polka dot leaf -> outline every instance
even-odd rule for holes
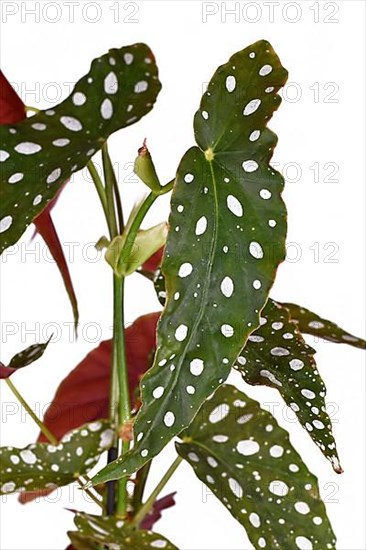
[[[94,478],[95,482],[131,474],[159,452],[177,434],[190,424],[202,403],[228,375],[232,365],[250,333],[259,325],[259,313],[265,303],[279,264],[285,256],[286,210],[281,197],[283,178],[269,163],[278,138],[265,126],[281,102],[277,92],[286,81],[287,73],[269,43],[260,41],[232,56],[228,63],[218,68],[208,86],[194,120],[195,137],[198,145],[187,151],[178,168],[171,204],[170,226],[162,267],[166,283],[167,300],[158,328],[158,344],[154,364],[141,382],[142,406],[134,424],[135,444],[133,450],[109,465]],[[271,65],[270,73],[261,75],[262,67]],[[229,76],[237,82],[234,90],[228,84]],[[249,106],[258,98],[255,109]]]
[[[71,431],[62,438],[57,446],[44,443],[32,444],[22,449],[11,447],[0,447],[0,476],[1,480],[0,491],[2,495],[26,490],[31,491],[42,489],[50,489],[71,483],[81,474],[85,473],[95,466],[101,454],[111,446],[114,432],[109,426],[109,422],[103,420],[87,424],[76,430]]]
[[[50,341],[50,338],[48,341],[42,344],[34,344],[28,347],[17,354],[13,357],[7,366],[0,362],[0,379],[7,378],[19,369],[27,366],[31,364],[40,358],[41,358],[47,347]]]
[[[286,403],[296,414],[300,422],[327,459],[331,462],[334,469],[338,473],[342,473],[335,442],[332,432],[331,421],[326,410],[325,400],[326,390],[324,383],[317,369],[314,357],[315,350],[306,344],[295,323],[291,321],[288,310],[270,299],[261,313],[261,326],[250,336],[246,345],[237,359],[235,366],[242,374],[245,381],[253,385],[264,385],[277,389]]]
[[[335,537],[319,494],[317,479],[308,469],[290,442],[288,433],[280,427],[270,413],[260,408],[259,404],[232,386],[222,385],[202,407],[190,427],[182,435],[183,442],[175,444],[179,455],[189,462],[198,478],[207,486],[207,493],[213,493],[245,529],[255,549],[285,549],[316,550],[335,549]]]
[[[70,531],[68,534],[75,550],[87,550],[85,549],[97,550],[102,547],[111,550],[142,550],[147,549],[177,550],[177,548],[164,537],[151,531],[134,529],[115,518],[104,516],[98,516],[77,512],[74,520],[78,531]]]
[[[151,110],[161,87],[153,54],[145,44],[135,44],[121,49],[112,49],[106,54],[94,60],[88,73],[77,82],[70,96],[52,109],[45,110],[16,124],[0,125],[0,154],[1,176],[0,201],[0,252],[18,241],[26,228],[56,194],[64,182],[78,170],[82,169],[112,133],[136,122]]]
[[[305,334],[310,334],[331,342],[347,344],[360,349],[366,349],[366,341],[347,332],[333,322],[322,318],[306,308],[290,303],[283,303],[282,306],[288,309],[293,322],[297,324],[299,331]]]

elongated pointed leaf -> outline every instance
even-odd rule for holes
[[[0,494],[7,494],[27,490],[31,491],[58,487],[71,483],[80,475],[90,470],[97,462],[101,453],[108,449],[112,443],[114,433],[107,421],[101,421],[93,423],[86,424],[81,428],[66,434],[57,446],[39,443],[30,445],[23,449],[19,449],[12,447],[1,447],[0,452],[0,475],[1,481]]]
[[[246,530],[250,540],[256,549],[311,549],[316,550],[335,549],[335,537],[319,494],[317,479],[309,471],[299,455],[290,443],[288,433],[280,427],[270,413],[261,409],[258,403],[232,386],[223,385],[215,393],[213,397],[204,404],[190,427],[182,434],[183,442],[176,444],[178,453],[190,463],[199,478],[227,508],[234,517]]]
[[[0,241],[1,251],[16,242],[29,224],[43,209],[48,201],[53,198],[62,184],[75,172],[83,168],[95,152],[99,150],[105,141],[112,133],[137,121],[151,110],[161,86],[157,76],[157,70],[152,53],[145,44],[136,44],[119,49],[114,49],[94,61],[88,74],[79,80],[70,96],[58,106],[39,113],[17,124],[0,127],[1,190],[0,199]]]
[[[0,363],[0,379],[7,378],[19,369],[27,366],[31,364],[37,360],[42,356],[48,345],[52,337],[46,342],[42,344],[35,344],[28,347],[14,356],[11,360],[8,366],[6,366],[2,363]]]
[[[360,349],[366,349],[366,341],[347,332],[331,321],[322,318],[306,308],[290,303],[281,303],[283,307],[287,308],[292,318],[293,322],[297,323],[300,332],[306,334],[310,334],[335,343],[340,343],[347,344]]]
[[[280,195],[283,187],[283,179],[269,164],[277,138],[266,126],[281,99],[276,93],[286,80],[287,74],[269,43],[262,40],[236,54],[215,73],[202,100],[194,122],[196,140],[199,146],[191,148],[184,156],[179,166],[171,204],[170,227],[162,269],[166,281],[167,301],[158,329],[158,346],[153,368],[147,373],[141,384],[143,404],[135,424],[136,441],[133,451],[105,468],[95,479],[112,479],[133,472],[158,453],[171,439],[190,423],[204,400],[226,378],[235,359],[249,335],[259,324],[259,313],[265,303],[279,263],[283,260],[286,229],[286,210]]]
[[[306,344],[297,328],[296,324],[291,321],[287,310],[270,299],[261,313],[261,326],[250,336],[248,341],[238,358],[235,366],[242,374],[246,382],[253,385],[266,385],[278,390],[288,406],[296,413],[302,426],[307,430],[313,440],[332,464],[334,470],[338,473],[342,472],[331,427],[331,422],[326,410],[325,401],[326,389],[323,381],[317,369],[314,357],[315,350]]]
[[[33,220],[36,227],[36,232],[39,233],[45,242],[54,259],[59,270],[65,286],[71,305],[73,311],[75,331],[77,330],[79,315],[77,300],[75,292],[67,263],[59,237],[51,215],[51,211],[57,200],[58,196],[51,200],[44,210]]]
[[[78,529],[76,532],[72,531],[68,533],[75,549],[80,550],[100,548],[94,544],[100,545],[110,550],[137,550],[163,548],[166,550],[177,550],[177,548],[164,537],[156,533],[145,530],[137,530],[115,518],[103,516],[98,516],[77,512],[75,516],[75,524]]]

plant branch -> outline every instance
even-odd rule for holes
[[[52,445],[57,446],[59,441],[57,439],[44,424],[37,416],[11,381],[8,377],[6,380],[7,385],[23,407],[30,416],[35,423],[37,424],[41,431]]]
[[[113,279],[114,291],[114,310],[113,333],[113,350],[114,368],[117,374],[119,391],[118,414],[118,426],[125,424],[130,418],[131,411],[129,391],[129,383],[125,348],[124,327],[124,277],[119,277],[115,274]],[[117,506],[116,513],[118,516],[125,517],[127,508],[127,479],[121,478],[118,482]],[[122,455],[128,450],[129,444],[123,441],[121,452]]]
[[[145,517],[150,511],[152,509],[155,502],[160,493],[177,469],[183,460],[182,457],[178,456],[169,468],[160,481],[147,500],[141,507],[135,516],[132,521],[132,525],[138,527],[141,523]]]
[[[137,234],[146,215],[149,210],[157,198],[162,195],[172,190],[175,180],[173,180],[162,187],[159,193],[152,191],[146,198],[142,203],[133,220],[130,226],[126,236],[125,243],[123,249],[121,253],[121,257],[127,259],[130,257],[135,241]]]
[[[106,196],[106,192],[103,183],[92,160],[87,163],[87,168],[95,186],[97,192],[104,212],[108,227],[110,235],[111,237],[111,229],[108,220],[107,200]]]
[[[149,473],[151,467],[152,461],[147,462],[136,474],[135,484],[134,488],[133,497],[133,511],[135,515],[138,512],[142,505],[143,495]]]
[[[107,222],[109,226],[111,239],[118,235],[118,231],[116,215],[115,204],[115,193],[116,187],[118,191],[115,175],[109,154],[108,149],[107,143],[105,143],[102,148],[102,156],[103,168],[105,183],[106,204],[107,210]],[[117,194],[119,195],[119,191]]]

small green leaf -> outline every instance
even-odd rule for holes
[[[10,368],[19,369],[27,366],[32,363],[41,358],[45,351],[52,338],[52,335],[48,341],[42,344],[35,344],[28,347],[14,356],[11,360],[8,366]]]
[[[237,359],[235,367],[241,372],[245,381],[253,385],[266,385],[278,390],[288,406],[296,413],[301,424],[331,463],[336,473],[342,473],[331,426],[331,422],[326,410],[325,401],[326,389],[323,381],[317,369],[314,357],[315,350],[306,344],[297,328],[296,324],[291,321],[288,310],[270,299],[261,313],[261,326],[250,337],[245,347]]]
[[[112,443],[114,433],[108,422],[104,420],[87,424],[76,430],[71,431],[63,437],[57,446],[43,443],[32,444],[22,449],[11,447],[0,447],[0,477],[1,481],[0,494],[6,494],[23,491],[32,491],[42,489],[53,488],[71,483],[80,475],[85,473],[95,466],[101,453],[108,449]]]
[[[110,550],[134,550],[153,549],[176,550],[178,549],[164,537],[156,533],[145,530],[137,530],[115,518],[102,516],[98,516],[77,512],[75,516],[75,524],[78,529],[77,533],[72,531],[68,534],[76,550],[93,550],[101,546]]]
[[[137,270],[147,259],[161,248],[165,244],[168,230],[167,224],[164,222],[146,230],[139,230],[133,243],[131,251],[127,259],[124,255],[124,248],[128,231],[125,231],[123,235],[115,237],[109,245],[105,255],[106,260],[110,264],[117,275],[122,276],[126,276],[131,274]]]
[[[1,251],[16,242],[29,224],[43,209],[48,201],[54,197],[61,186],[73,173],[83,168],[95,153],[112,133],[136,122],[151,110],[161,87],[153,54],[145,44],[135,44],[119,49],[113,49],[101,57],[94,60],[88,74],[79,80],[70,96],[55,108],[42,111],[20,123],[0,126],[1,193],[0,198],[0,239]]]
[[[310,334],[331,342],[347,344],[360,349],[366,349],[366,341],[347,332],[331,321],[321,318],[316,314],[305,308],[291,303],[282,303],[281,305],[289,311],[293,322],[297,323],[300,332],[306,334]]]
[[[279,264],[285,257],[286,209],[281,197],[284,178],[269,165],[278,138],[265,126],[281,102],[277,91],[286,83],[287,73],[269,43],[260,41],[236,54],[214,74],[194,119],[195,135],[199,147],[193,147],[185,154],[178,169],[171,205],[170,227],[162,269],[166,282],[167,301],[158,328],[158,347],[153,367],[143,378],[141,385],[143,403],[135,423],[134,432],[136,437],[134,450],[109,465],[97,475],[94,481],[113,479],[133,473],[163,448],[176,434],[189,425],[202,403],[228,375],[231,367],[249,335],[259,324],[259,313],[265,303]]]
[[[199,479],[206,485],[227,508],[234,517],[245,529],[255,549],[311,549],[316,550],[335,549],[335,537],[319,494],[317,479],[309,471],[299,455],[290,443],[288,433],[280,427],[270,413],[260,408],[259,404],[232,386],[223,385],[215,393],[213,397],[204,404],[191,425],[183,434],[183,442],[176,444],[177,452],[190,463]]]

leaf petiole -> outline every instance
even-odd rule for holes
[[[133,526],[138,527],[145,517],[150,511],[152,509],[155,502],[160,493],[166,485],[177,469],[183,460],[182,457],[178,456],[168,469],[147,500],[141,507],[131,522]]]

